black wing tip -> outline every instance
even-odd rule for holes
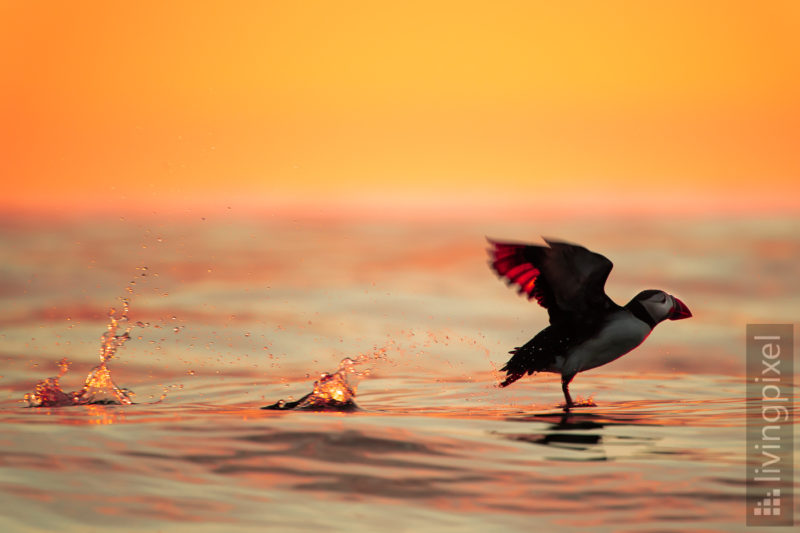
[[[510,385],[524,376],[524,373],[520,374],[518,373],[512,373],[507,376],[503,381],[498,384],[499,387],[504,388]]]
[[[517,347],[509,351],[512,356],[512,360],[510,360],[501,368],[501,372],[505,372],[508,374],[502,382],[498,383],[498,387],[504,388],[510,385],[521,378],[525,375],[525,371],[520,372],[518,368],[514,370],[510,370],[510,363],[512,362],[513,358],[521,348]]]
[[[486,251],[490,258],[489,260],[489,264],[494,271],[494,263],[497,259],[496,258],[496,254],[498,245],[503,243],[485,235],[485,238],[489,245],[486,249]]]
[[[501,245],[524,246],[543,246],[539,243],[534,243],[527,241],[511,239],[496,239],[492,237],[485,235],[484,237],[489,244],[494,245]],[[555,242],[562,242],[555,239],[551,239],[543,237],[541,237],[544,242],[549,243],[550,241]]]
[[[555,245],[556,246],[568,246],[584,248],[583,246],[574,242],[569,241],[558,238],[548,237],[542,236],[542,238],[551,248]]]
[[[495,251],[498,247],[512,245],[519,245],[525,243],[520,243],[506,240],[502,239],[498,239],[488,236],[484,236],[486,240],[489,245],[489,251],[491,252]]]
[[[489,244],[493,247],[499,245],[522,246],[528,246],[544,248],[562,245],[579,247],[583,248],[583,246],[577,243],[559,238],[548,236],[540,236],[541,240],[548,246],[542,246],[542,244],[515,240],[499,240],[485,235],[484,237]]]

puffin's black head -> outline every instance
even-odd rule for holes
[[[639,303],[647,312],[652,319],[656,324],[666,319],[677,320],[691,317],[692,314],[688,307],[679,299],[661,290],[646,290],[639,293],[633,300]]]

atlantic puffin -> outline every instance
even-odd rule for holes
[[[568,410],[575,405],[569,393],[569,385],[576,374],[611,362],[639,346],[649,335],[655,326],[666,319],[677,320],[692,317],[689,308],[679,299],[661,290],[643,290],[623,307],[615,303],[603,290],[613,264],[607,257],[575,244],[544,239],[547,246],[487,239],[489,243],[490,266],[509,286],[516,285],[519,294],[535,300],[548,311],[550,324],[524,345],[509,352],[512,356],[502,369],[507,375],[499,386],[506,387],[527,374],[538,372],[560,373],[562,378],[562,389],[566,402],[564,409]]]

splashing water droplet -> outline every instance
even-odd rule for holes
[[[56,377],[48,378],[38,383],[33,393],[29,393],[24,396],[24,401],[31,407],[49,407],[91,404],[114,404],[129,405],[133,403],[131,397],[133,393],[126,389],[118,387],[113,382],[107,363],[130,337],[130,331],[134,326],[128,323],[129,300],[123,297],[123,305],[121,314],[117,315],[117,309],[111,308],[109,312],[109,323],[106,330],[101,336],[100,363],[89,373],[81,390],[69,393],[63,391],[58,381],[67,371],[70,363],[65,357],[58,363],[60,371]],[[120,332],[121,327],[125,329]]]
[[[60,360],[58,364],[60,370],[58,376],[59,378],[63,376],[67,371],[71,362],[65,357]]]
[[[59,382],[59,378],[65,374],[70,362],[64,357],[59,363],[60,371],[58,376],[43,380],[36,384],[34,392],[25,394],[23,401],[27,402],[28,406],[33,407],[44,406],[42,407],[69,405],[73,405],[73,395],[64,392],[61,388]]]
[[[357,381],[369,375],[369,368],[358,372],[355,367],[370,360],[385,359],[386,349],[381,349],[370,355],[359,355],[356,359],[346,358],[341,361],[336,371],[331,374],[323,372],[315,383],[312,392],[296,401],[288,401],[280,400],[274,404],[261,408],[271,410],[289,410],[294,409],[316,411],[354,411],[359,409],[354,400],[356,395]]]

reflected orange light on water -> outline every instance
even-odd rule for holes
[[[67,408],[40,408],[35,410],[36,414],[47,418],[41,422],[53,423],[70,426],[88,426],[101,425],[101,426],[127,423],[132,422],[126,418],[126,414],[123,409],[119,409],[115,406],[96,404],[88,404],[90,405],[75,406]],[[142,417],[137,417],[136,422],[142,421]]]
[[[125,420],[125,414],[122,410],[111,408],[101,405],[87,405],[86,407],[89,418],[88,417],[89,424],[96,425],[110,425],[126,421]]]

